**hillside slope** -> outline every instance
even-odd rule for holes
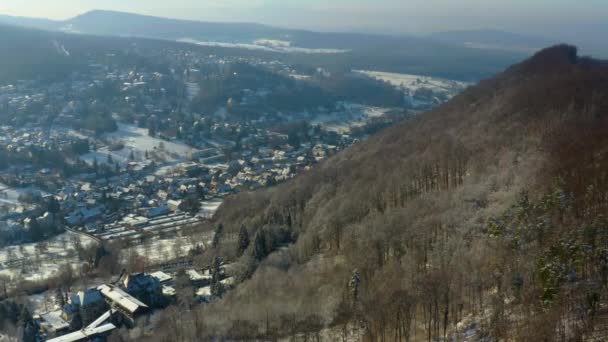
[[[235,274],[242,283],[221,301],[194,312],[190,321],[168,312],[165,325],[170,334],[154,336],[159,340],[170,337],[174,340],[209,339],[220,336],[230,339],[273,338],[295,336],[317,337],[323,331],[326,340],[341,340],[346,332],[357,340],[380,341],[430,340],[461,335],[528,341],[578,340],[601,336],[606,312],[608,269],[608,222],[606,218],[608,178],[608,63],[578,57],[574,47],[558,46],[542,51],[530,59],[476,85],[439,108],[390,129],[339,154],[313,170],[276,188],[229,198],[214,217],[231,236],[244,224],[253,240],[237,264]],[[213,252],[228,258],[235,258],[235,239],[227,239]]]

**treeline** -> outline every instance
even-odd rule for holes
[[[237,63],[224,70],[217,69],[200,82],[201,91],[191,105],[191,110],[198,112],[207,112],[214,111],[221,106],[227,106],[229,113],[237,117],[263,114],[267,111],[277,112],[284,112],[310,110],[316,110],[320,107],[333,109],[337,101],[347,101],[370,105],[390,107],[400,107],[405,105],[403,93],[388,83],[347,72],[341,72],[322,76],[318,75],[309,81],[298,81],[287,76],[245,63]],[[254,90],[264,90],[268,93],[257,99],[255,103],[249,104],[240,104],[247,94],[243,89]]]

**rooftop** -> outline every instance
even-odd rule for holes
[[[171,276],[168,274],[161,271],[157,271],[150,274],[150,276],[151,276],[157,279],[162,283],[172,280],[172,276]]]
[[[118,305],[132,314],[141,308],[148,308],[148,306],[134,297],[125,292],[119,288],[112,285],[107,285],[105,284],[98,287],[104,297],[105,297],[114,303]]]
[[[62,336],[47,340],[47,342],[74,342],[87,340],[90,338],[116,329],[116,326],[111,323],[110,323],[94,328],[86,328],[82,330],[70,333]]]

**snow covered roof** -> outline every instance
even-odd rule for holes
[[[114,303],[118,305],[132,314],[136,312],[139,308],[148,308],[148,306],[134,297],[125,292],[119,288],[112,285],[107,285],[105,284],[98,287],[98,288],[104,296]]]
[[[229,286],[234,285],[235,281],[234,277],[229,277],[220,281],[222,284],[227,285]]]
[[[211,296],[211,288],[210,286],[206,286],[206,287],[199,288],[196,293],[196,296],[203,297],[207,297]]]
[[[70,324],[61,318],[61,310],[57,310],[59,311],[50,312],[40,315],[40,317],[44,322],[42,325],[48,326],[49,330],[58,331],[63,329],[67,329]]]
[[[171,286],[163,285],[162,288],[162,294],[166,296],[173,296],[176,294],[176,290],[172,287]]]
[[[71,297],[71,303],[77,305],[86,306],[103,300],[103,299],[98,289],[92,288],[93,289],[88,289],[84,291],[80,291],[75,295]]]
[[[109,319],[115,311],[114,309],[110,309],[94,321],[88,326],[87,325],[86,329],[93,329],[98,327],[103,323]]]
[[[189,277],[191,281],[198,281],[208,279],[195,270],[189,270],[186,272]]]
[[[90,338],[110,331],[116,329],[115,325],[111,323],[110,323],[94,328],[86,328],[82,330],[70,333],[62,336],[47,340],[47,342],[74,342],[86,340]]]
[[[161,283],[166,282],[172,280],[172,276],[171,276],[168,274],[161,271],[157,271],[150,274],[150,276],[151,276],[159,280]]]

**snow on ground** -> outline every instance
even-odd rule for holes
[[[198,150],[181,142],[175,141],[166,141],[159,138],[149,136],[147,128],[140,128],[133,125],[119,124],[116,132],[110,133],[103,136],[107,140],[124,144],[124,148],[118,151],[110,151],[109,147],[104,147],[81,156],[82,159],[91,165],[96,158],[99,164],[106,163],[108,159],[108,155],[112,155],[112,161],[122,164],[129,162],[132,154],[135,161],[141,161],[145,159],[146,150],[150,157],[155,154],[163,161],[171,162],[187,160],[190,154]]]
[[[46,291],[39,294],[30,295],[27,297],[28,307],[33,314],[41,314],[51,312],[51,311],[60,309],[59,305],[56,302],[55,297],[53,291]]]
[[[44,195],[45,193],[40,190],[33,187],[23,188],[12,188],[4,184],[0,183],[0,206],[4,205],[8,205],[10,207],[16,207],[21,205],[19,201],[20,195],[27,194],[37,194]]]
[[[359,70],[354,71],[379,80],[385,81],[397,87],[403,87],[405,91],[409,92],[410,94],[421,89],[429,89],[438,92],[443,92],[456,93],[466,88],[469,84],[465,82],[444,79],[426,76],[407,74]]]
[[[205,46],[229,48],[238,48],[252,50],[260,50],[283,53],[293,53],[316,54],[332,54],[349,52],[351,50],[333,49],[325,49],[305,48],[292,46],[291,42],[267,39],[260,39],[250,43],[235,43],[225,42],[205,41],[201,41],[189,38],[184,38],[177,41],[187,43]]]
[[[311,79],[311,76],[307,75],[298,74],[294,73],[290,74],[289,75],[289,76],[297,80],[307,80]]]
[[[81,139],[88,139],[89,137],[71,128],[53,125],[50,130],[50,136],[53,137],[58,137],[64,135],[70,136]]]
[[[207,218],[211,218],[219,208],[223,201],[222,199],[216,198],[217,199],[212,199],[207,201],[203,201],[202,203],[201,210],[198,214],[200,216]]]
[[[364,126],[370,119],[384,116],[391,108],[374,107],[351,103],[343,103],[341,111],[317,114],[312,117],[310,121],[311,125],[321,125],[324,129],[342,134],[347,134],[352,128]]]
[[[124,248],[121,252],[122,261],[126,263],[133,254],[145,257],[149,264],[157,264],[165,262],[188,255],[190,250],[198,245],[209,245],[211,238],[210,232],[203,235],[181,236],[177,235],[166,238],[156,237],[147,239],[143,243]]]
[[[43,280],[47,279],[55,275],[63,265],[70,264],[77,271],[81,265],[74,244],[79,243],[85,248],[97,243],[95,240],[80,234],[70,232],[66,232],[46,241],[46,248],[36,248],[45,244],[38,243],[30,243],[0,248],[0,276],[7,276],[11,278],[15,281],[20,279],[32,281]]]

